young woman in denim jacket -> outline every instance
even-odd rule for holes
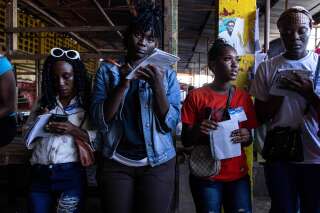
[[[200,178],[190,174],[190,184],[192,195],[196,205],[197,213],[220,212],[223,205],[224,212],[229,213],[244,212],[248,213],[252,212],[251,203],[250,181],[246,159],[246,154],[242,148],[251,144],[251,134],[250,130],[256,126],[256,122],[253,104],[249,94],[245,91],[231,85],[231,81],[236,79],[239,69],[239,61],[236,50],[223,39],[218,39],[213,44],[208,53],[208,64],[215,77],[213,82],[200,88],[192,90],[188,95],[183,105],[181,118],[183,123],[182,134],[182,141],[185,146],[190,147],[197,144],[205,143],[209,143],[209,132],[216,129],[222,119],[226,119],[224,115],[229,92],[231,89],[230,109],[241,109],[246,113],[247,120],[239,123],[239,129],[233,131],[230,136],[233,143],[241,143],[241,155],[221,160],[221,168],[218,175]]]
[[[154,213],[168,213],[174,189],[175,151],[171,132],[176,126],[179,120],[179,111],[180,93],[175,71],[170,68],[161,68],[150,64],[139,70],[132,80],[125,79],[131,69],[145,56],[157,46],[161,40],[161,25],[158,8],[141,8],[138,12],[138,16],[132,18],[124,37],[124,42],[127,49],[126,57],[115,62],[102,63],[97,72],[93,96],[92,115],[102,133],[103,140],[102,150],[103,158],[98,178],[104,212],[121,213],[137,212]]]
[[[79,53],[77,51],[54,48],[44,63],[42,74],[42,96],[32,111],[26,125],[26,129],[32,127],[38,115],[50,113],[51,114],[67,115],[67,121],[58,122],[49,120],[46,129],[51,135],[47,137],[37,138],[26,146],[33,151],[32,156],[30,161],[32,166],[31,181],[30,204],[31,212],[38,213],[52,212],[53,207],[58,212],[80,212],[83,202],[86,179],[85,171],[80,162],[78,151],[75,140],[81,139],[87,143],[91,143],[96,138],[96,132],[89,129],[88,116],[88,109],[90,88],[84,64],[81,62]]]

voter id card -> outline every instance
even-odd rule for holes
[[[235,108],[232,108],[228,109],[229,115],[230,115],[230,119],[235,120],[239,121],[237,122],[242,122],[247,120],[247,117],[243,108],[244,107],[239,107]]]

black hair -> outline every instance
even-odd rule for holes
[[[129,19],[131,20],[124,34],[124,40],[123,38],[125,48],[128,48],[128,44],[129,38],[132,33],[139,32],[146,32],[151,31],[152,35],[160,42],[162,41],[162,35],[163,31],[162,26],[162,14],[159,6],[156,6],[152,3],[148,3],[148,1],[144,2],[136,5],[137,11],[137,16],[133,16]]]
[[[221,54],[222,50],[226,48],[230,48],[236,51],[234,47],[229,44],[222,38],[219,38],[215,40],[212,45],[208,52],[208,62],[213,61],[215,61],[220,54]]]
[[[79,59],[69,59],[64,55],[60,57],[56,57],[49,55],[46,59],[43,66],[42,73],[42,86],[41,84],[42,92],[42,96],[40,100],[40,106],[46,107],[50,110],[54,108],[57,104],[56,98],[57,92],[54,84],[53,67],[55,63],[59,61],[63,61],[68,63],[72,66],[74,74],[74,87],[76,91],[76,94],[80,99],[81,106],[87,111],[89,110],[90,86],[90,84],[85,67],[84,63]],[[61,48],[65,50],[67,49]]]
[[[229,20],[224,24],[227,25],[230,23],[236,24],[235,23],[235,21],[233,20]]]

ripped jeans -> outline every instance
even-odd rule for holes
[[[48,213],[52,212],[65,213],[78,213],[83,208],[84,196],[84,189],[86,180],[85,171],[83,167],[78,163],[62,163],[64,164],[41,165],[32,165],[32,179],[30,197],[30,209],[32,213]],[[56,212],[51,210],[56,209]]]
[[[205,179],[201,179],[190,175],[190,185],[192,194],[196,207],[198,213],[221,213],[221,207],[223,206],[225,213],[252,213],[251,197],[250,182],[250,178],[248,175],[238,180],[228,182],[214,181]]]

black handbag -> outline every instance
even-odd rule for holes
[[[221,161],[215,158],[214,153],[212,153],[210,147],[209,143],[199,143],[195,145],[191,153],[189,161],[189,167],[191,174],[197,177],[210,177],[215,176],[219,174],[221,169]],[[226,104],[226,107],[224,112],[223,117],[224,120],[228,119],[228,111],[232,97],[232,87],[231,87],[228,92],[228,96]]]
[[[277,127],[272,130],[267,132],[265,143],[262,152],[262,157],[268,161],[278,161],[295,162],[299,162],[303,161],[303,151],[301,134],[300,130],[293,129],[289,127]]]

